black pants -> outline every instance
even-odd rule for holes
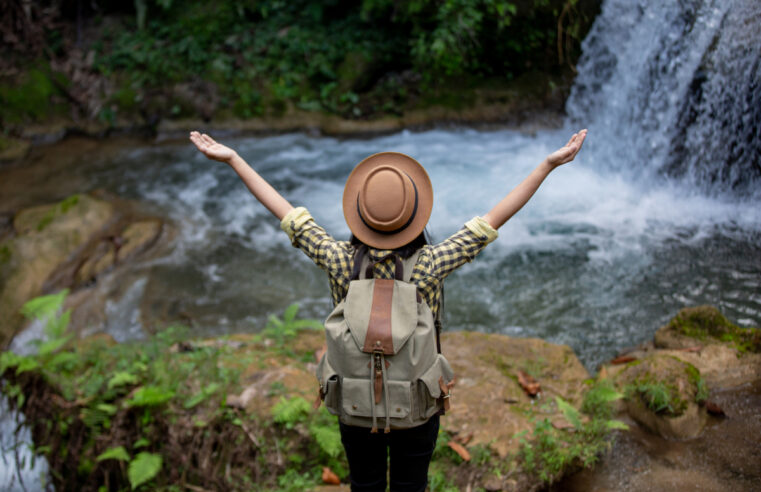
[[[340,424],[341,439],[345,449],[349,465],[352,492],[382,492],[386,490],[387,460],[390,454],[390,492],[422,492],[426,489],[429,464],[434,450],[439,428],[439,416],[435,415],[424,424],[410,429],[395,429],[386,435],[380,428],[378,433],[370,433],[370,429]]]

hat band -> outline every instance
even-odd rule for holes
[[[359,217],[365,226],[366,226],[371,230],[377,233],[385,235],[391,235],[396,234],[407,228],[413,221],[416,215],[418,204],[418,191],[413,179],[406,172],[404,173],[409,179],[413,186],[415,199],[413,209],[409,220],[402,226],[394,230],[386,231],[375,228],[366,221],[362,214],[360,204],[360,192],[357,193],[357,212]]]

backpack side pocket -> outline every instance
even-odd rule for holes
[[[327,359],[327,354],[324,354],[319,363],[316,370],[316,374],[320,387],[320,393],[322,398],[329,413],[336,415],[340,414],[340,402],[341,402],[339,377],[336,372],[329,363]]]
[[[446,384],[454,378],[453,370],[444,356],[437,353],[437,358],[431,366],[418,380],[418,399],[419,418],[424,419],[429,418],[437,412],[439,408],[438,400],[442,395],[441,388],[439,382],[440,378]]]

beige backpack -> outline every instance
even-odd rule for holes
[[[453,381],[453,372],[448,362],[439,352],[434,317],[430,308],[417,292],[417,287],[409,281],[419,252],[403,261],[395,254],[395,279],[372,279],[373,268],[361,247],[355,256],[355,271],[346,296],[335,308],[325,322],[327,350],[320,361],[316,373],[320,386],[320,394],[330,412],[338,416],[344,424],[372,428],[372,432],[377,432],[377,419],[385,420],[384,432],[421,425],[438,412],[448,407],[448,384]]]

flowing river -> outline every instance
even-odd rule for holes
[[[758,50],[761,6],[753,0],[671,2],[607,0],[585,43],[578,78],[567,104],[567,127],[528,134],[513,131],[439,130],[401,133],[368,139],[341,139],[292,134],[270,137],[215,137],[234,148],[294,205],[304,205],[335,238],[349,237],[339,204],[344,182],[354,165],[367,155],[387,149],[406,153],[418,159],[430,173],[435,195],[429,230],[435,242],[456,231],[465,221],[488,210],[577,128],[589,127],[587,142],[577,160],[553,173],[528,204],[500,230],[500,237],[472,264],[462,268],[446,281],[445,329],[496,332],[569,344],[591,370],[621,349],[647,340],[684,305],[713,304],[741,326],[761,325],[761,57]],[[271,314],[280,314],[291,302],[299,302],[302,316],[324,318],[330,308],[326,276],[290,245],[276,220],[257,202],[227,166],[206,160],[189,142],[131,143],[115,150],[88,149],[80,163],[39,177],[39,188],[54,187],[57,196],[99,188],[142,201],[177,225],[179,232],[169,256],[133,265],[128,280],[109,302],[106,330],[119,341],[144,337],[141,320],[190,319],[197,335],[259,331]]]

